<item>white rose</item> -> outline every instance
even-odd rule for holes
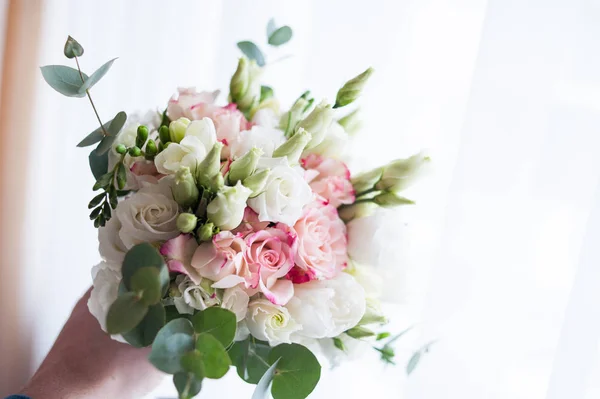
[[[285,139],[283,131],[274,128],[259,126],[254,126],[249,130],[243,131],[239,134],[239,138],[231,144],[231,157],[234,159],[238,158],[244,155],[254,147],[258,148],[263,150],[263,156],[267,157],[271,157],[275,149],[285,142]]]
[[[243,186],[241,181],[238,181],[234,187],[225,186],[207,206],[207,215],[209,220],[222,230],[232,230],[240,224],[243,218],[246,207],[246,202],[253,191]]]
[[[170,142],[168,146],[155,157],[155,162],[157,170],[162,174],[174,174],[183,166],[189,167],[191,171],[195,171],[196,167],[206,156],[216,142],[216,132],[213,121],[207,117],[200,120],[196,120],[191,122],[187,128],[184,137],[180,143]]]
[[[93,287],[88,302],[88,308],[90,312],[98,321],[102,329],[106,332],[106,319],[109,308],[116,299],[118,295],[118,288],[122,278],[121,273],[121,268],[119,264],[102,262],[92,268]],[[124,342],[120,335],[113,335],[112,338],[119,341]]]
[[[230,288],[225,289],[221,305],[222,308],[229,310],[235,314],[238,322],[242,321],[245,317],[247,313],[248,308],[249,298],[248,294],[238,285],[237,286]]]
[[[303,328],[291,316],[286,308],[272,303],[266,299],[258,299],[250,302],[246,319],[246,325],[252,335],[259,340],[267,341],[271,346],[275,346],[281,343],[291,343],[291,337],[293,333]]]
[[[179,211],[179,206],[173,199],[171,189],[172,177],[164,177],[156,184],[148,184],[132,195],[119,203],[114,216],[118,218],[121,224],[119,235],[125,247],[130,248],[139,243],[146,242],[166,241],[177,236],[179,232],[176,225],[176,221]]]
[[[320,338],[335,337],[347,330],[356,326],[364,314],[366,307],[365,290],[359,285],[353,277],[346,273],[341,273],[331,280],[315,280],[305,283],[295,285],[293,298],[285,305],[291,316],[297,323],[302,324],[302,329],[294,334],[300,338]]]
[[[271,172],[267,180],[262,193],[248,201],[248,205],[257,213],[260,221],[281,222],[292,227],[302,215],[304,206],[313,200],[313,194],[311,188],[305,180],[303,174],[289,165],[286,157],[283,158],[262,158],[259,162],[258,169],[260,170],[269,168]]]
[[[188,276],[178,275],[175,281],[181,294],[181,296],[173,298],[174,300],[174,304],[178,312],[184,314],[193,314],[194,310],[203,310],[209,307],[214,306],[219,304],[219,301],[214,291],[208,285],[205,289],[202,285],[196,285]]]
[[[348,240],[348,254],[353,261],[364,267],[375,268],[374,272],[380,275],[383,281],[382,293],[382,300],[397,303],[406,302],[406,282],[408,278],[408,261],[407,257],[409,242],[408,227],[404,216],[404,211],[398,208],[392,209],[378,208],[372,215],[354,219],[347,224]]]
[[[344,271],[353,276],[358,283],[362,286],[365,291],[366,298],[377,298],[381,297],[383,289],[383,279],[381,275],[375,268],[367,266],[360,265],[355,262],[351,262],[353,264]]]
[[[323,141],[315,147],[306,151],[306,154],[311,153],[319,154],[325,157],[337,159],[343,158],[349,142],[349,137],[342,126],[338,122],[333,122],[329,128]]]
[[[117,217],[112,217],[106,224],[105,226],[98,229],[99,253],[104,260],[111,263],[121,264],[123,261],[126,253],[128,249],[120,238],[119,233],[122,226],[121,223]]]

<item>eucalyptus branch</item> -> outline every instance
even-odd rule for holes
[[[105,128],[104,127],[100,117],[90,94],[89,89],[86,89],[86,93],[91,105],[99,123],[102,130],[104,136],[108,136],[109,135]],[[76,56],[75,55],[75,59],[79,74],[83,83],[85,83],[85,80],[78,61],[78,57]]]

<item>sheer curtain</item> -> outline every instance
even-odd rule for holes
[[[410,232],[402,244],[407,304],[393,307],[395,328],[418,323],[399,351],[404,355],[432,339],[438,340],[412,376],[405,378],[403,367],[383,368],[373,354],[362,363],[351,363],[326,374],[314,398],[374,396],[388,398],[593,398],[599,395],[600,281],[600,156],[600,54],[596,48],[600,30],[600,2],[596,0],[468,0],[202,1],[109,1],[43,0],[39,64],[63,63],[62,44],[69,33],[87,48],[82,68],[91,70],[109,58],[120,56],[106,79],[94,89],[94,98],[106,120],[117,111],[162,107],[177,85],[226,89],[238,53],[234,42],[247,38],[263,43],[266,22],[271,16],[295,29],[294,39],[285,49],[267,54],[272,61],[290,53],[294,56],[269,66],[265,75],[285,105],[309,87],[317,97],[332,97],[345,80],[371,64],[377,71],[363,99],[366,127],[355,143],[357,152],[353,167],[367,166],[428,148],[434,161],[434,171],[413,193],[420,205],[404,214]],[[81,136],[94,128],[94,118],[85,101],[62,98],[46,87],[38,76],[37,95],[29,115],[34,119],[28,162],[26,217],[26,250],[21,259],[22,322],[32,333],[32,369],[42,360],[74,302],[90,283],[89,269],[97,260],[95,232],[87,219],[86,205],[92,183],[85,152],[73,147]],[[226,377],[228,383],[208,381],[203,396],[249,397],[253,388],[237,381],[233,371]],[[173,395],[166,385],[157,395]]]

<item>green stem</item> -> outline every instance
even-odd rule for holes
[[[362,192],[356,194],[356,196],[357,198],[361,196],[369,194],[376,191],[377,191],[374,186],[373,188],[366,190]]]
[[[104,127],[90,94],[89,89],[86,89],[86,93],[92,107],[99,123],[105,137],[109,135],[105,128]],[[85,81],[78,61],[78,57],[74,56],[80,76],[83,84]]]

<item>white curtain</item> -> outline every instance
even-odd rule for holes
[[[120,57],[108,75],[92,92],[101,114],[107,121],[118,111],[162,107],[178,85],[226,89],[238,55],[235,43],[246,38],[264,43],[266,22],[271,17],[294,28],[294,40],[283,49],[267,53],[271,61],[292,53],[293,57],[269,66],[265,76],[285,105],[309,87],[317,97],[333,98],[339,85],[371,64],[377,71],[362,101],[366,126],[356,143],[356,166],[373,165],[428,147],[434,162],[434,171],[413,193],[420,204],[407,215],[410,234],[401,245],[406,272],[409,304],[395,308],[395,329],[417,322],[419,328],[402,343],[400,366],[383,368],[373,356],[325,374],[313,398],[345,397],[502,399],[598,398],[600,391],[600,245],[600,51],[600,0],[473,0],[197,1],[48,0],[44,3],[40,64],[65,63],[61,47],[69,33],[86,47],[81,66],[89,72],[111,57]],[[41,361],[77,298],[90,283],[90,268],[98,260],[95,231],[86,216],[93,180],[87,169],[87,152],[74,146],[96,123],[86,101],[61,97],[44,85],[40,75],[36,102],[23,116],[35,119],[31,151],[25,155],[31,166],[27,180],[28,194],[23,281],[23,318],[33,333],[33,367]],[[250,397],[252,388],[238,381],[232,370],[224,381],[206,382],[201,397]],[[433,339],[438,340],[410,378],[404,377],[404,365],[411,350]],[[157,396],[174,395],[167,384]]]

